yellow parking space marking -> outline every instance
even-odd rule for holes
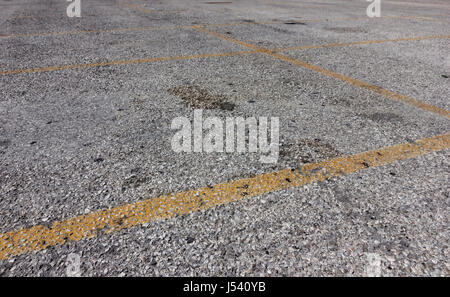
[[[117,28],[103,29],[81,30],[77,30],[54,32],[27,33],[9,34],[0,34],[0,38],[34,37],[43,36],[55,35],[78,34],[100,33],[119,32],[145,31],[164,30],[171,30],[191,28],[193,25],[180,25],[176,26],[163,26],[157,27],[153,26],[143,27],[131,27]],[[283,21],[255,21],[251,22],[240,22],[217,24],[200,24],[197,26],[208,27],[215,27],[238,26],[248,25],[269,24],[283,24]],[[344,18],[329,18],[307,19],[300,19],[295,21],[306,23],[312,22],[335,21],[345,21],[367,19],[367,17],[346,17]],[[385,16],[379,18],[389,18],[412,19],[422,19],[436,21],[428,16]],[[42,16],[23,16],[23,18],[38,18]],[[443,16],[442,14],[437,16]]]
[[[383,16],[375,18],[369,18],[369,20],[366,16],[356,17],[350,17],[332,18],[328,18],[306,19],[300,19],[297,21],[302,22],[313,22],[334,21],[344,21],[361,20],[374,21],[384,19],[420,19],[427,20],[427,18],[435,16],[448,16],[446,15],[436,15],[432,14],[434,15],[422,15],[400,16]]]
[[[322,5],[314,4],[306,3],[308,4],[302,3],[293,2],[283,3],[272,1],[261,1],[265,3],[265,4],[274,5],[278,7],[283,7],[291,9],[296,8],[296,9],[307,8],[322,8],[323,10],[324,6]]]
[[[123,5],[133,8],[138,9],[138,10],[143,12],[146,13],[152,13],[155,11],[147,9],[133,4],[131,4],[125,3],[127,4],[123,4]]]
[[[304,165],[300,170],[287,169],[261,174],[251,177],[201,188],[148,199],[134,203],[119,206],[109,209],[102,210],[60,221],[54,222],[51,227],[37,225],[32,227],[0,234],[0,259],[6,259],[13,256],[44,249],[51,246],[61,245],[68,241],[77,241],[94,237],[101,231],[107,233],[158,220],[173,218],[177,216],[208,209],[225,204],[238,201],[245,198],[250,198],[273,192],[287,189],[346,175],[366,169],[386,165],[399,161],[450,148],[450,133],[442,135],[418,140],[414,143],[405,143],[362,153]]]
[[[176,26],[146,27],[141,27],[119,28],[104,29],[88,30],[77,30],[69,31],[53,32],[31,33],[18,34],[6,35],[1,35],[0,33],[0,38],[5,38],[28,37],[35,37],[39,36],[58,35],[76,34],[91,33],[98,33],[119,32],[142,31],[162,30],[166,30],[185,29],[191,28],[191,26],[185,26],[179,25],[181,26]]]
[[[251,51],[235,52],[230,52],[214,54],[193,55],[187,56],[169,57],[165,57],[142,59],[135,59],[127,60],[95,63],[68,65],[60,65],[27,69],[23,69],[0,71],[0,75],[24,74],[25,73],[42,72],[64,70],[71,69],[84,68],[108,66],[129,64],[148,63],[164,61],[189,59],[206,58],[210,58],[222,56],[235,56],[259,53],[266,51],[262,51],[257,47],[254,48],[258,50]],[[441,35],[439,36],[425,36],[406,38],[387,40],[361,41],[342,43],[337,43],[317,45],[302,46],[294,47],[278,48],[271,50],[265,50],[269,53],[274,53],[279,51],[302,50],[320,48],[346,46],[361,44],[369,44],[387,42],[411,41],[418,40],[435,39],[450,38],[450,35]],[[249,44],[243,42],[241,45],[246,46]],[[192,28],[192,26],[187,26],[188,28]],[[235,41],[234,39],[230,38],[231,40]]]
[[[176,26],[160,26],[156,27],[152,26],[144,27],[130,27],[118,28],[104,29],[82,30],[65,31],[55,32],[27,33],[23,33],[4,35],[0,34],[0,38],[8,38],[29,37],[33,37],[53,35],[81,34],[86,33],[97,33],[120,32],[145,31],[166,30],[187,29],[192,28],[192,25],[180,25]],[[254,24],[271,24],[276,22],[238,22],[234,23],[214,24],[202,24],[202,26],[207,27],[217,27],[234,26]]]
[[[198,26],[193,26],[194,29],[208,34],[248,48],[250,48],[258,52],[266,54],[278,59],[284,61],[312,70],[343,81],[356,86],[378,93],[384,96],[410,105],[427,111],[432,112],[447,118],[450,118],[450,112],[446,110],[426,103],[413,98],[396,93],[358,80],[338,73],[333,72],[318,66],[313,65],[303,61],[285,56],[270,50],[259,47],[239,40],[234,39]]]
[[[308,69],[327,75],[365,89],[378,93],[394,100],[406,103],[417,108],[431,112],[450,119],[450,112],[446,110],[426,103],[416,99],[387,90],[377,86],[372,85],[344,75],[330,71],[326,69],[307,63],[303,61],[292,58],[282,55],[274,53],[270,53],[270,55],[284,61],[301,66]]]
[[[409,6],[413,5],[414,6],[431,7],[438,7],[448,9],[448,6],[432,3],[426,3],[408,2],[400,2],[386,1],[385,4],[392,5],[402,5]]]
[[[337,47],[344,46],[359,45],[374,44],[391,42],[412,41],[428,40],[435,39],[443,39],[450,38],[450,35],[437,35],[435,36],[424,36],[404,38],[377,40],[359,41],[355,42],[335,43],[319,45],[315,45],[303,46],[292,47],[280,48],[274,49],[274,51],[286,51],[297,50],[314,49],[318,48]]]
[[[256,53],[253,51],[243,51],[241,52],[228,52],[211,54],[193,55],[184,56],[164,57],[159,57],[144,59],[125,60],[117,61],[95,63],[64,65],[26,69],[10,70],[4,71],[0,71],[0,75],[22,74],[27,73],[43,72],[63,70],[72,69],[83,68],[98,67],[107,66],[122,65],[131,64],[148,63],[164,61],[182,60],[191,59],[195,59],[217,57],[233,56],[249,54]]]
[[[30,33],[24,33],[4,35],[0,34],[0,38],[6,38],[29,37],[33,37],[53,35],[81,34],[86,33],[97,33],[120,32],[145,31],[165,30],[188,29],[192,28],[192,25],[178,25],[176,26],[164,26],[132,27],[117,28],[103,29],[79,30],[50,32]],[[238,22],[234,23],[214,24],[202,24],[202,26],[207,27],[215,27],[234,26],[254,24],[271,24],[276,22]]]
[[[16,16],[13,18],[12,19],[16,19],[33,18],[38,18],[55,17],[61,17],[61,14],[48,14],[46,15],[22,15]],[[9,20],[11,20],[10,19],[6,19]]]
[[[183,10],[168,10],[164,11],[158,10],[153,10],[147,9],[143,7],[137,5],[126,3],[125,3],[121,5],[124,5],[133,8],[145,13],[159,13],[157,12],[164,13],[173,13],[180,12]]]

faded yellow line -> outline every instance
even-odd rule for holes
[[[322,5],[309,4],[292,2],[285,4],[279,2],[267,1],[263,1],[264,3],[272,5],[277,5],[275,6],[290,8],[290,9],[297,8],[295,9],[302,8],[324,8],[324,6]]]
[[[54,35],[82,34],[85,33],[97,33],[120,32],[145,31],[168,30],[184,29],[188,29],[192,28],[192,25],[179,25],[175,26],[161,26],[157,27],[153,26],[143,27],[133,27],[117,28],[103,29],[81,30],[63,31],[51,32],[29,33],[24,33],[4,35],[0,34],[0,38],[7,38],[28,37],[32,37]],[[237,26],[239,25],[254,24],[256,23],[252,22],[238,22],[236,23],[214,24],[202,24],[202,26],[207,27]]]
[[[408,2],[399,2],[387,1],[389,2],[385,2],[385,4],[396,5],[412,5],[426,7],[438,7],[448,9],[450,8],[447,4],[447,6],[439,4],[433,3],[426,3]]]
[[[368,18],[367,16],[355,17],[349,17],[331,18],[327,18],[305,19],[299,19],[298,22],[312,22],[333,21],[342,21],[361,20],[374,21],[382,19],[420,19],[429,20],[426,18],[434,16],[447,16],[445,15],[436,15],[432,14],[434,15],[421,15],[399,16],[383,16],[375,18]]]
[[[327,75],[365,89],[375,92],[397,101],[403,102],[420,109],[435,113],[444,117],[450,118],[450,114],[447,110],[431,105],[419,100],[384,89],[380,87],[369,84],[347,76],[337,73],[328,70],[302,61],[279,54],[275,53],[270,53],[270,55],[284,61],[301,66],[308,69]]]
[[[103,29],[81,30],[77,30],[53,32],[28,33],[10,34],[0,34],[0,38],[34,37],[43,36],[55,35],[78,34],[98,33],[119,32],[145,31],[164,30],[170,30],[191,28],[193,25],[180,25],[176,26],[166,26],[156,27],[152,26],[144,27],[133,27],[117,28]],[[246,25],[269,24],[282,24],[286,21],[256,21],[252,22],[240,22],[217,24],[200,24],[197,26],[208,27],[215,27],[238,26]],[[327,18],[296,20],[298,22],[302,22],[307,23],[311,22],[332,21],[342,21],[353,20],[366,19],[366,17],[348,17],[344,18],[335,18],[333,19]],[[431,20],[426,16],[386,16],[380,18],[406,18],[408,19],[413,18],[424,19]],[[23,16],[26,17],[40,17],[38,16]]]
[[[424,36],[404,38],[392,39],[378,40],[358,41],[354,42],[336,43],[317,45],[291,47],[279,48],[273,50],[276,51],[284,51],[297,50],[314,49],[318,48],[337,47],[345,46],[358,45],[374,44],[391,42],[412,41],[426,40],[437,39],[445,39],[450,38],[450,35],[438,35],[434,36]]]
[[[169,10],[165,11],[153,10],[147,9],[143,7],[137,5],[126,3],[125,3],[121,5],[124,5],[133,8],[145,13],[155,13],[159,12],[164,13],[174,13],[182,11],[180,10]]]
[[[0,75],[20,74],[27,73],[39,72],[56,71],[61,70],[83,68],[107,66],[128,64],[147,63],[162,61],[190,59],[215,57],[222,56],[235,56],[251,54],[263,52],[271,54],[279,51],[300,50],[331,47],[347,46],[361,44],[367,44],[387,42],[412,41],[415,40],[436,39],[443,38],[450,38],[448,35],[441,35],[439,36],[426,36],[406,38],[387,40],[361,41],[344,43],[339,43],[316,45],[302,46],[294,47],[278,48],[271,50],[263,50],[258,47],[254,47],[255,51],[232,52],[213,54],[196,55],[172,57],[166,57],[142,59],[137,59],[107,62],[83,64],[67,65],[60,65],[27,69],[23,69],[0,71]],[[233,42],[237,40],[223,36]],[[239,43],[243,46],[248,46],[248,43]],[[188,28],[192,28],[192,26],[187,26]]]
[[[0,33],[0,38],[28,37],[55,35],[79,34],[86,33],[96,33],[119,32],[142,31],[163,30],[186,29],[191,28],[191,26],[185,26],[179,25],[181,26],[173,26],[151,27],[141,27],[119,28],[104,29],[88,30],[76,30],[70,31],[52,32],[30,33],[17,34],[7,35],[1,35]]]
[[[405,143],[362,153],[304,165],[300,170],[286,169],[257,175],[253,177],[223,183],[212,186],[157,197],[108,209],[98,211],[61,221],[55,221],[51,227],[37,225],[32,227],[0,234],[0,259],[6,259],[13,256],[44,249],[51,246],[61,245],[68,241],[76,241],[94,237],[101,231],[107,233],[157,220],[172,218],[176,216],[212,208],[220,205],[238,201],[242,199],[254,197],[273,192],[287,189],[346,175],[365,169],[381,166],[402,160],[450,148],[450,134],[442,135],[419,140],[414,143]]]
[[[0,34],[0,38],[7,38],[28,37],[32,37],[54,35],[82,34],[85,33],[97,33],[120,32],[145,31],[166,30],[184,29],[188,29],[192,28],[192,25],[179,25],[175,26],[162,26],[156,27],[152,26],[144,27],[133,27],[117,28],[103,29],[81,30],[63,31],[51,32],[29,33],[24,33],[4,35]],[[214,24],[201,24],[201,26],[206,27],[217,27],[234,26],[254,24],[274,24],[277,22],[238,22],[234,23]]]
[[[117,61],[94,63],[81,64],[67,65],[62,65],[36,68],[0,71],[0,75],[21,74],[28,73],[43,72],[72,69],[96,67],[118,65],[134,64],[143,63],[149,63],[163,61],[194,59],[216,57],[235,56],[256,53],[253,51],[244,51],[240,52],[230,52],[210,54],[196,55],[181,56],[167,57],[159,57],[144,59],[125,60]]]
[[[27,18],[39,18],[56,17],[61,17],[61,13],[57,14],[53,14],[43,15],[24,15],[14,16],[16,17],[9,19],[5,19],[8,20],[22,19]]]
[[[361,41],[344,43],[339,43],[315,45],[293,47],[279,48],[263,51],[258,47],[254,47],[255,51],[232,52],[213,54],[196,55],[173,57],[166,57],[142,59],[127,60],[85,64],[65,65],[60,65],[27,69],[23,69],[0,71],[0,75],[18,74],[38,72],[54,71],[70,69],[84,68],[117,65],[127,64],[148,63],[162,61],[190,59],[215,57],[220,56],[235,56],[251,54],[263,52],[271,54],[279,51],[300,50],[331,47],[348,46],[360,44],[367,44],[387,42],[392,42],[409,41],[431,39],[450,38],[450,35],[442,35],[438,36],[426,36],[406,38],[387,40]],[[236,40],[226,37],[230,41],[235,42]],[[241,46],[247,46],[247,43],[242,43]],[[188,28],[192,28],[192,26],[187,26]]]
[[[148,9],[132,4],[124,3],[123,5],[133,8],[138,9],[138,10],[143,12],[146,13],[153,13],[154,11]]]
[[[358,80],[338,73],[333,72],[318,66],[310,64],[301,60],[282,55],[271,50],[266,49],[217,33],[198,26],[193,26],[194,29],[208,34],[254,50],[261,53],[267,54],[275,58],[315,71],[351,84],[377,93],[389,98],[396,100],[427,111],[432,112],[447,118],[450,118],[450,112],[446,110],[426,103],[416,99],[393,92]]]

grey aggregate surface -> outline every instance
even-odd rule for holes
[[[257,174],[366,151],[447,133],[450,127],[447,119],[313,71],[258,53],[236,56],[210,57],[18,74],[0,75],[0,233],[64,219],[161,195],[239,179]],[[449,249],[449,149],[317,183],[276,192],[198,212],[97,236],[0,261],[0,276],[65,276],[70,253],[81,256],[81,276],[367,276],[369,254],[380,256],[382,276],[450,276]],[[198,0],[130,1],[82,0],[82,18],[68,18],[65,11],[68,4],[63,0],[14,1],[0,0],[0,71],[160,57],[173,57],[246,51],[250,49],[189,28],[84,33],[18,37],[3,37],[16,34],[145,27],[165,27],[247,22],[240,25],[211,27],[207,29],[266,49],[371,40],[450,35],[450,2],[441,0],[425,1],[382,1],[382,18],[369,19],[365,13],[368,2],[363,0],[291,1],[245,0],[224,4],[210,4]],[[449,110],[450,87],[450,39],[425,40],[286,51],[280,53],[425,102]],[[263,164],[255,153],[176,153],[170,148],[172,119],[182,115],[192,119],[194,107],[203,107],[204,117],[280,117],[280,155],[277,164]],[[212,99],[207,105],[196,105],[198,93]],[[148,13],[126,5],[127,3],[156,11]],[[396,18],[415,15],[429,18]],[[275,22],[270,24],[254,24],[250,22]]]

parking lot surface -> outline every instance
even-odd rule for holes
[[[363,0],[278,1],[270,0],[207,1],[191,0],[131,1],[81,0],[81,17],[68,17],[66,9],[70,2],[53,0],[0,1],[0,276],[373,276],[449,276],[450,80],[450,2],[443,0],[417,1],[382,0],[380,17],[369,17],[365,12],[370,3]],[[173,150],[173,120],[182,116],[194,122],[194,110],[201,110],[204,118],[267,118],[280,120],[277,162],[263,163],[259,152],[178,152]]]

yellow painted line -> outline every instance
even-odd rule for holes
[[[41,72],[54,71],[70,69],[84,68],[108,66],[129,64],[148,63],[161,61],[180,60],[187,59],[206,58],[222,56],[235,56],[251,54],[262,52],[257,46],[257,50],[252,51],[232,52],[213,54],[196,55],[172,57],[166,57],[142,59],[137,59],[127,60],[85,64],[65,65],[60,65],[27,69],[8,70],[0,71],[0,75],[22,74],[26,73]],[[446,38],[450,38],[450,35],[442,35],[438,36],[425,36],[406,38],[387,40],[361,41],[344,43],[339,43],[316,45],[302,46],[294,47],[278,48],[271,50],[267,50],[267,53],[274,53],[279,51],[302,50],[318,48],[336,47],[343,46],[348,46],[362,44],[367,44],[387,42],[393,42],[408,41],[432,39]],[[241,45],[246,46],[249,44],[243,42]],[[192,26],[187,26],[188,28],[192,28]],[[228,38],[231,40],[235,39]]]
[[[122,4],[124,5],[133,8],[145,13],[172,13],[181,12],[181,10],[166,10],[168,11],[153,10],[147,9],[143,7],[137,5],[126,3]]]
[[[132,27],[118,28],[104,29],[82,30],[63,31],[51,32],[29,33],[24,33],[4,35],[0,34],[0,38],[32,37],[54,35],[80,34],[87,33],[97,33],[120,32],[145,31],[165,30],[188,29],[192,28],[192,25],[178,25],[176,26],[160,26],[156,27],[152,26],[144,27]],[[255,22],[235,22],[237,23],[213,24],[202,24],[202,26],[207,27],[237,26],[240,25],[255,24]],[[257,24],[268,24],[274,22],[261,22]]]
[[[56,221],[49,227],[40,225],[0,234],[0,259],[6,259],[13,256],[44,249],[51,246],[61,245],[68,241],[75,241],[95,237],[100,230],[106,233],[135,226],[153,221],[172,218],[176,216],[209,209],[221,205],[238,201],[242,199],[260,196],[264,194],[287,189],[346,175],[366,169],[386,165],[399,161],[450,148],[450,132],[443,135],[422,139],[412,143],[405,143],[362,153],[304,165],[300,170],[287,169],[261,174],[251,177],[201,188],[148,199],[134,203],[119,206],[109,209],[102,210],[60,221]]]
[[[184,29],[188,29],[192,28],[192,25],[179,25],[177,26],[162,26],[156,27],[152,26],[144,27],[131,27],[119,28],[103,29],[81,30],[63,31],[51,32],[29,33],[25,33],[2,35],[0,32],[0,38],[32,37],[54,35],[78,34],[89,33],[97,33],[120,32],[143,31],[167,30]],[[207,27],[217,27],[234,26],[256,24],[274,24],[278,22],[271,22],[238,22],[234,23],[214,24],[203,24],[200,26]]]
[[[307,19],[303,19],[305,20],[300,19],[297,21],[302,22],[312,22],[333,21],[342,21],[361,20],[374,21],[382,19],[425,19],[425,21],[428,17],[437,16],[447,16],[445,15],[413,15],[411,16],[383,16],[375,18],[369,18],[366,16],[356,17],[352,17],[330,18],[325,18]]]
[[[297,50],[314,49],[318,48],[337,47],[345,46],[358,45],[374,44],[391,42],[412,41],[428,40],[437,39],[445,39],[450,38],[450,35],[437,35],[433,36],[424,36],[414,37],[402,38],[392,39],[378,40],[358,41],[354,42],[336,43],[317,45],[301,46],[293,47],[279,48],[273,50],[275,51],[286,51]]]
[[[0,33],[0,38],[28,37],[44,36],[53,35],[79,34],[86,33],[96,33],[119,32],[141,31],[162,30],[186,29],[191,28],[191,26],[183,26],[173,26],[151,27],[141,27],[119,28],[104,29],[90,30],[76,30],[70,31],[52,32],[30,33],[17,34],[7,35],[1,35]]]
[[[61,13],[57,14],[53,14],[43,15],[24,15],[14,16],[16,17],[9,19],[5,19],[8,20],[22,19],[27,18],[39,18],[56,17],[61,17]]]
[[[266,54],[278,59],[284,61],[309,69],[354,85],[380,94],[384,96],[410,105],[445,117],[450,119],[450,112],[446,110],[426,103],[416,99],[393,92],[358,80],[338,73],[333,72],[318,66],[310,64],[301,60],[282,55],[271,50],[266,49],[238,40],[234,39],[198,26],[193,26],[194,29],[208,34],[248,48],[250,48],[258,52]]]
[[[324,6],[323,5],[299,3],[292,2],[285,4],[279,2],[267,1],[263,1],[267,4],[274,5],[281,7],[285,7],[290,9],[297,8],[295,9],[308,8],[324,8]]]
[[[78,34],[98,33],[119,32],[145,31],[164,30],[186,29],[193,27],[191,25],[180,25],[176,26],[164,26],[156,27],[152,26],[144,27],[132,27],[118,28],[102,29],[82,30],[78,30],[50,32],[30,33],[8,34],[0,34],[0,38],[34,37],[43,36],[55,35]],[[282,24],[286,21],[256,21],[252,22],[240,22],[217,24],[200,24],[197,26],[208,27],[215,27],[238,26],[246,25],[265,24]],[[311,22],[332,21],[345,21],[352,20],[367,19],[367,17],[347,17],[345,18],[327,18],[311,19],[295,20],[298,22],[302,22],[307,23]],[[413,18],[430,20],[428,16],[386,16],[380,18]],[[41,16],[24,16],[23,17],[36,18]]]
[[[395,5],[410,5],[426,7],[439,7],[443,8],[450,9],[450,8],[447,4],[447,6],[439,4],[433,3],[426,3],[408,2],[398,2],[388,1],[384,3],[386,4]]]
[[[210,54],[196,55],[181,56],[167,57],[159,57],[144,59],[125,60],[117,61],[95,63],[64,65],[45,67],[26,69],[10,70],[4,71],[0,71],[0,75],[22,74],[27,73],[44,72],[62,70],[82,68],[99,67],[105,66],[122,65],[130,64],[149,63],[163,61],[183,60],[190,59],[194,59],[216,57],[221,57],[242,55],[256,53],[253,51],[243,51],[241,52],[230,52]]]
[[[138,9],[138,10],[143,12],[146,13],[152,13],[155,11],[147,9],[133,4],[130,4],[126,3],[128,4],[123,4],[123,5],[133,8]]]

